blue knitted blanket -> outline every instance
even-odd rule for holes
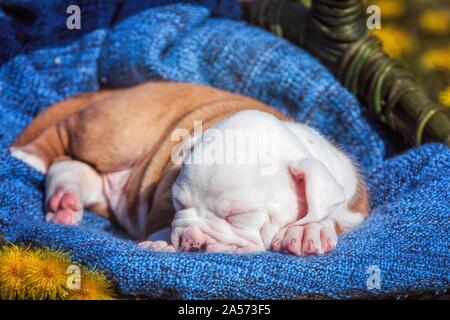
[[[275,36],[241,21],[239,5],[232,0],[164,1],[124,1],[72,0],[66,1],[2,0],[0,15],[0,228],[8,240],[61,249],[83,264],[103,270],[116,282],[122,294],[155,297],[199,299],[206,298],[291,298],[307,296],[344,298],[447,289],[450,279],[450,151],[445,145],[429,144],[402,153],[389,138],[393,134],[376,124],[358,103],[319,62],[304,51]],[[164,253],[143,250],[107,220],[87,212],[80,227],[68,227],[44,223],[43,202],[44,176],[10,155],[9,147],[15,138],[38,113],[51,104],[73,95],[102,88],[130,86],[149,79],[169,79],[203,83],[256,98],[278,108],[315,127],[350,153],[359,164],[366,175],[371,197],[371,216],[362,226],[341,236],[337,248],[329,254],[315,257],[296,257],[280,253],[268,253],[237,255],[223,254]],[[81,29],[68,30],[66,7],[76,3],[81,9]]]

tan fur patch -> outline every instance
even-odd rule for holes
[[[368,217],[369,198],[368,196],[367,187],[362,177],[358,174],[358,183],[357,190],[355,194],[348,204],[348,208],[351,212],[360,213],[366,218]]]

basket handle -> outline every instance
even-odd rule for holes
[[[320,60],[325,66],[329,68],[342,83],[359,98],[360,102],[371,110],[378,119],[392,128],[412,144],[420,145],[426,140],[440,141],[450,146],[450,109],[432,101],[414,80],[412,74],[385,54],[378,39],[367,34],[365,7],[361,0],[313,0],[309,9],[298,1],[284,0],[242,0],[241,2],[246,20],[253,24],[266,28],[302,47]]]

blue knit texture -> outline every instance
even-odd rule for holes
[[[0,228],[9,240],[62,249],[87,266],[102,269],[116,282],[121,293],[171,298],[291,298],[308,295],[342,298],[416,291],[428,289],[439,290],[449,286],[450,274],[449,244],[450,234],[450,150],[444,145],[428,144],[401,154],[393,154],[392,142],[386,138],[391,134],[374,122],[353,96],[340,85],[325,67],[304,51],[269,33],[240,21],[239,5],[231,0],[167,1],[128,1],[72,0],[66,1],[2,0],[0,14]],[[79,227],[45,224],[43,208],[44,175],[10,156],[9,146],[32,119],[47,106],[70,96],[107,87],[123,87],[140,83],[149,79],[168,79],[203,83],[256,98],[289,113],[316,128],[351,154],[366,175],[371,197],[371,216],[360,227],[341,236],[337,248],[329,254],[312,257],[297,257],[282,253],[226,254],[161,253],[141,249],[107,220],[88,212]],[[68,30],[66,9],[72,3],[81,7],[81,30]],[[380,286],[371,281],[378,270],[380,277]]]

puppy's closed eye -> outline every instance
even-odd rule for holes
[[[258,210],[246,210],[244,211],[233,211],[227,214],[225,218],[226,221],[231,224],[235,226],[246,225],[246,226],[258,224],[259,223],[261,219],[260,215],[257,214]]]

